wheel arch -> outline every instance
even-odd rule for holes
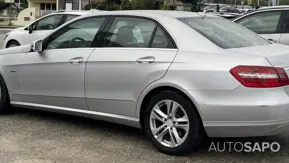
[[[7,42],[5,46],[6,49],[9,44],[10,43],[14,41],[19,43],[21,46],[21,43],[15,39],[11,39],[8,41]]]
[[[145,89],[142,93],[139,99],[137,104],[136,117],[138,117],[140,122],[140,125],[142,128],[143,124],[143,116],[142,116],[148,102],[155,94],[161,91],[170,90],[168,91],[173,91],[177,92],[181,94],[185,97],[193,104],[194,108],[199,116],[200,117],[202,126],[203,126],[202,118],[202,114],[200,110],[198,105],[193,97],[184,89],[180,86],[171,83],[167,83],[165,84],[157,84],[153,86],[151,86]]]
[[[7,83],[5,78],[3,74],[1,68],[0,70],[0,79],[3,80],[4,83],[6,87],[8,94],[8,98],[10,101],[10,91],[9,91]]]

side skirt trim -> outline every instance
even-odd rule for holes
[[[13,106],[26,108],[31,109],[47,111],[61,113],[90,118],[100,120],[116,123],[125,125],[138,128],[141,128],[139,121],[139,118],[113,114],[86,110],[70,108],[55,106],[38,104],[34,103],[21,102],[17,101],[12,101],[9,103]]]

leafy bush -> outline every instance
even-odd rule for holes
[[[118,4],[113,4],[109,3],[111,4],[107,4],[107,9],[108,11],[112,11],[119,10],[119,8],[120,8]]]
[[[166,3],[164,3],[161,8],[161,10],[169,10],[169,5]]]
[[[144,0],[133,0],[131,1],[132,5],[132,9],[137,10],[141,10],[146,9],[145,5]]]
[[[175,10],[176,8],[176,6],[170,5],[169,8],[169,10]]]

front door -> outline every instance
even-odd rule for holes
[[[177,53],[176,47],[172,40],[168,36],[164,29],[157,25],[154,21],[141,18],[142,17],[115,17],[105,39],[105,43],[103,48],[96,48],[92,53],[87,63],[85,79],[85,85],[87,102],[90,110],[104,113],[134,117],[135,116],[136,104],[139,96],[146,86],[155,81],[163,77]]]
[[[95,37],[99,32],[106,19],[107,18],[102,17],[96,18],[86,18],[70,24],[54,33],[43,41],[43,51],[39,53],[35,52],[28,53],[23,59],[21,67],[21,77],[22,91],[18,101],[20,100],[24,102],[35,104],[40,104],[46,107],[54,108],[61,107],[79,109],[88,109],[85,101],[84,80],[84,74],[87,60],[89,56],[93,51],[95,49],[92,44]]]

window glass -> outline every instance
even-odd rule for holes
[[[277,29],[278,25],[281,15],[282,12],[280,11],[276,11],[278,12],[267,12],[255,14],[249,16],[237,21],[236,23],[237,23],[259,34],[272,34],[277,32]]]
[[[192,17],[188,17],[186,18],[179,18],[180,20],[205,37],[220,47],[225,49],[232,48],[246,47],[255,46],[259,46],[263,45],[270,44],[270,42],[261,37],[257,34],[239,25],[228,20],[223,18],[211,17],[202,18]]]
[[[284,23],[282,28],[282,32],[285,33],[289,33],[289,13],[288,11],[284,19],[283,23]]]
[[[106,37],[106,46],[113,47],[148,47],[153,32],[156,26],[156,24],[149,20],[136,18],[116,17]]]
[[[51,10],[51,5],[52,4],[48,3],[46,5],[46,10]]]
[[[174,47],[171,41],[166,35],[164,31],[159,27],[158,27],[155,33],[152,43],[151,47],[154,48],[174,48]]]
[[[45,3],[40,3],[40,10],[45,10]]]
[[[53,34],[47,46],[47,49],[52,49],[73,48],[78,48],[91,47],[95,36],[98,32],[105,19],[106,18],[91,18],[89,19],[81,20],[74,23],[68,25],[56,33]]]
[[[54,2],[52,5],[52,10],[56,10],[56,4]]]
[[[60,22],[63,15],[58,14],[58,15],[49,16],[42,19],[38,21],[38,22],[35,29],[38,30],[49,30],[57,28]]]
[[[65,21],[65,22],[70,21],[70,20],[75,18],[79,16],[77,15],[67,15]]]

